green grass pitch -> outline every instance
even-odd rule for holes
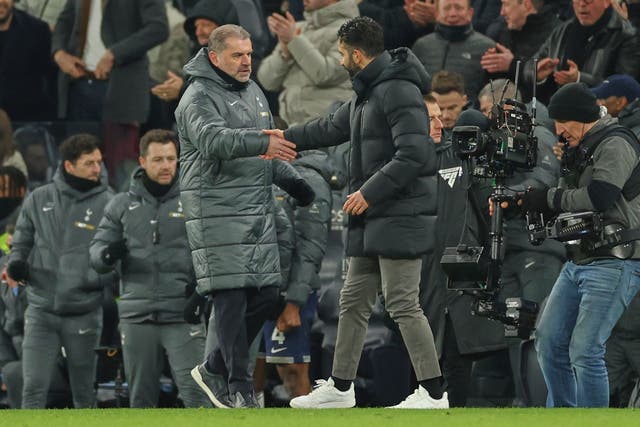
[[[368,409],[320,410],[269,409],[257,410],[170,409],[150,409],[146,410],[124,409],[15,411],[9,410],[0,412],[0,427],[106,427],[125,426],[148,427],[204,427],[239,426],[260,427],[327,427],[344,426],[461,427],[495,427],[502,426],[525,427],[585,427],[590,426],[607,427],[640,426],[640,411],[629,409],[546,409],[540,408],[518,409],[477,409],[471,408],[431,411],[419,410],[394,410],[379,408]]]

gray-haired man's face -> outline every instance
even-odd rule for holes
[[[252,68],[252,52],[253,54],[252,44],[250,39],[242,39],[235,37],[228,37],[225,42],[225,48],[222,52],[218,53],[211,51],[209,53],[209,57],[213,65],[240,82],[246,82],[250,79]]]

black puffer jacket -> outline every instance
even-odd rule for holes
[[[355,76],[353,84],[356,95],[337,110],[335,114],[285,130],[285,137],[298,145],[298,150],[335,145],[350,140],[349,165],[349,194],[359,190],[370,205],[363,215],[349,217],[346,251],[347,256],[379,256],[402,259],[415,258],[432,248],[436,206],[436,172],[435,147],[429,136],[429,120],[421,95],[429,87],[429,75],[412,52],[405,47],[382,54]]]

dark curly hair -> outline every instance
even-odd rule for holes
[[[88,134],[77,134],[69,137],[60,145],[59,150],[60,155],[63,162],[67,160],[74,164],[82,155],[93,153],[100,145],[100,140],[95,136]]]
[[[384,46],[383,29],[379,24],[369,17],[356,17],[345,22],[338,31],[338,41],[352,49],[357,49],[369,57],[374,57],[378,56],[384,52]]]

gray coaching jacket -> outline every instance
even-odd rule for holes
[[[87,313],[100,307],[103,299],[103,287],[113,280],[113,275],[100,275],[89,266],[89,245],[95,233],[105,207],[114,194],[107,184],[106,171],[103,167],[100,185],[86,192],[81,192],[71,187],[65,180],[59,167],[52,182],[36,189],[26,199],[17,222],[9,262],[20,260],[29,263],[29,278],[27,288],[28,305],[48,312],[60,315],[71,315]]]
[[[120,268],[121,272],[120,295],[118,303],[119,315],[122,322],[135,323],[144,321],[169,322],[183,322],[183,310],[186,300],[186,285],[195,284],[195,278],[187,238],[184,215],[177,180],[167,194],[159,198],[154,197],[146,188],[143,183],[144,170],[140,168],[134,172],[129,191],[115,196],[107,206],[104,214],[90,248],[91,264],[98,272],[108,272],[114,270],[115,265],[108,265],[103,261],[102,252],[110,243],[125,239],[127,243],[128,253],[121,261]]]
[[[275,213],[272,188],[272,183],[278,184],[278,177],[296,172],[282,162],[265,160],[257,156],[266,152],[269,138],[261,130],[272,128],[272,119],[267,100],[255,82],[251,81],[246,85],[233,84],[224,79],[212,68],[207,55],[207,49],[203,48],[184,68],[185,74],[190,76],[191,83],[182,98],[176,111],[176,118],[181,147],[180,154],[180,185],[187,230],[199,293],[204,295],[218,290],[278,286],[281,282],[280,264],[274,217]]]

